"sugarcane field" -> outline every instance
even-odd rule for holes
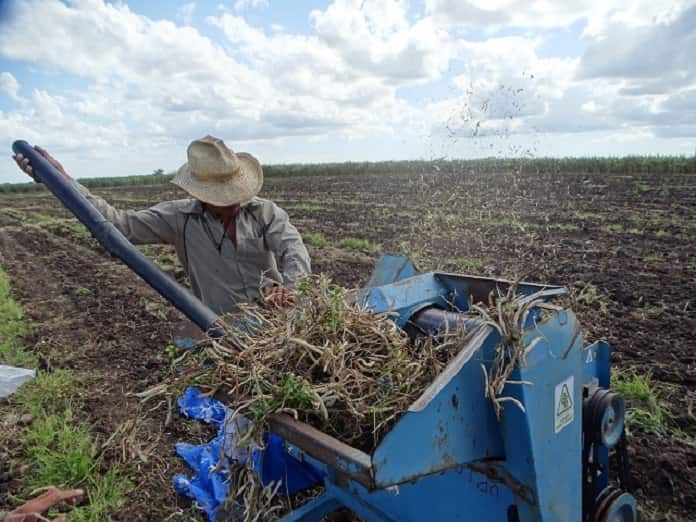
[[[473,522],[688,522],[696,519],[696,63],[689,52],[696,40],[696,8],[690,0],[566,4],[429,0],[321,0],[308,4],[275,0],[164,2],[89,0],[0,0],[0,140],[6,155],[0,163],[0,521]]]

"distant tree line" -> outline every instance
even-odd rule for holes
[[[696,174],[696,155],[691,157],[681,156],[642,156],[610,157],[558,158],[505,159],[492,158],[463,160],[435,160],[325,163],[315,164],[285,164],[264,166],[264,176],[271,177],[316,175],[383,174],[399,172],[409,172],[418,173],[435,171],[453,173],[460,172],[464,173],[479,172],[484,173],[507,172],[511,171],[532,174],[579,173],[602,174]],[[89,188],[102,187],[153,185],[161,184],[172,179],[173,173],[164,173],[163,169],[157,169],[152,174],[116,177],[80,178],[80,183]],[[42,184],[28,183],[0,184],[0,193],[26,192],[43,190]]]

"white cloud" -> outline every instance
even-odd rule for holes
[[[695,135],[696,63],[690,56],[696,45],[696,9],[679,0],[667,6],[648,0],[602,2],[585,0],[554,4],[546,1],[498,0],[428,0],[420,12],[405,0],[336,0],[308,14],[309,30],[302,35],[272,22],[267,29],[253,25],[239,12],[268,6],[264,0],[243,0],[233,3],[236,13],[223,5],[206,21],[219,30],[204,34],[189,25],[197,10],[195,1],[172,7],[172,21],[148,19],[122,3],[106,3],[101,0],[30,0],[15,3],[14,18],[0,27],[0,59],[26,62],[58,79],[62,73],[78,76],[89,85],[81,90],[54,90],[49,84],[33,91],[21,77],[26,98],[20,97],[20,84],[10,72],[0,73],[0,92],[21,104],[0,114],[0,140],[10,141],[18,136],[73,153],[76,162],[84,140],[91,142],[87,154],[107,159],[122,157],[182,158],[188,140],[211,132],[231,142],[234,147],[247,143],[278,153],[285,147],[305,146],[281,157],[299,158],[305,149],[315,158],[330,159],[330,152],[362,142],[373,146],[366,156],[399,157],[384,145],[403,141],[407,154],[460,155],[461,149],[447,150],[451,143],[475,142],[484,153],[527,154],[539,135],[572,136],[606,133],[614,142],[638,146],[650,137],[681,138]],[[573,43],[586,49],[581,58],[548,56],[549,29],[563,28],[577,20],[585,20],[582,39]],[[437,90],[438,94],[419,101],[408,93]],[[510,37],[497,30],[517,28]]]
[[[594,99],[589,101],[581,104],[580,108],[582,109],[580,110],[590,113],[596,113],[598,110],[598,106]]]
[[[405,0],[386,0],[379,2],[362,2],[358,0],[336,0],[324,11],[315,10],[310,15],[319,39],[339,56],[352,69],[387,78],[396,84],[416,80],[429,80],[437,78],[446,68],[450,58],[449,37],[445,31],[433,24],[432,18],[422,18],[410,24],[407,19],[407,4]]]
[[[645,0],[576,0],[560,2],[550,2],[546,0],[426,0],[426,13],[433,17],[439,24],[449,27],[483,28],[489,31],[512,27],[539,28],[552,28],[565,27],[579,20],[585,21],[587,25],[584,32],[588,35],[602,35],[607,29],[608,24],[619,23],[633,27],[670,19],[687,6],[693,4],[693,0],[672,0],[668,3]]]
[[[16,18],[0,40],[0,56],[16,60],[24,60],[91,79],[90,88],[67,97],[56,97],[49,91],[35,91],[30,108],[1,116],[0,139],[10,141],[20,134],[62,150],[76,150],[78,139],[112,141],[111,146],[147,150],[150,155],[158,148],[182,151],[191,138],[212,132],[234,143],[298,136],[324,136],[330,133],[351,137],[391,132],[391,126],[413,111],[396,96],[396,88],[385,79],[354,71],[341,55],[317,37],[274,32],[270,36],[228,13],[213,21],[229,36],[229,46],[220,46],[190,27],[180,27],[169,21],[154,21],[135,13],[124,4],[105,4],[98,0],[78,0],[70,4],[42,1],[40,10],[31,2],[18,5]],[[40,36],[43,46],[35,46]]]
[[[268,0],[236,0],[234,7],[235,11],[242,11],[249,8],[255,8],[268,7]]]
[[[676,16],[662,22],[636,27],[620,22],[612,23],[601,38],[590,42],[580,64],[579,75],[584,78],[621,78],[630,81],[623,93],[634,94],[668,92],[673,88],[688,85],[696,81],[696,61],[693,56],[696,45],[696,5],[681,12]]]
[[[408,111],[405,103],[397,101],[395,84],[405,82],[392,77],[389,70],[371,73],[355,68],[353,63],[346,59],[341,48],[333,47],[319,37],[275,32],[269,35],[251,26],[241,17],[224,14],[218,18],[210,18],[209,22],[221,28],[232,46],[230,51],[235,58],[250,64],[261,76],[267,78],[274,90],[285,95],[271,102],[274,111],[281,110],[287,117],[278,119],[276,112],[270,120],[281,122],[285,126],[306,121],[324,121],[327,126],[332,120],[337,127],[346,128],[350,126],[353,132],[361,133],[361,126],[367,128],[383,126],[387,116],[391,118],[400,111]]]
[[[20,86],[18,82],[14,76],[8,72],[0,72],[0,91],[4,92],[7,95],[12,99],[16,101],[23,101],[23,99],[18,95]]]
[[[177,18],[181,20],[186,26],[191,24],[196,7],[196,2],[183,3],[178,9],[177,7]]]

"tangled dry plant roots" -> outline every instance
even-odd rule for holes
[[[235,406],[238,413],[251,419],[254,427],[248,437],[260,444],[268,415],[281,412],[288,413],[349,444],[369,452],[373,450],[386,430],[432,381],[461,346],[457,343],[427,338],[414,342],[385,314],[375,314],[359,305],[356,294],[334,285],[324,276],[311,276],[299,283],[294,305],[285,309],[252,305],[241,306],[246,325],[229,332],[241,346],[241,351],[227,344],[226,337],[212,340],[206,354],[214,360],[210,384],[226,391],[228,403]]]
[[[524,329],[531,311],[535,308],[558,310],[558,306],[545,302],[543,298],[534,294],[530,296],[522,296],[517,293],[518,283],[511,283],[506,293],[497,295],[493,292],[489,293],[487,306],[481,303],[471,305],[470,311],[481,316],[484,322],[495,329],[500,336],[500,341],[495,350],[495,356],[489,368],[481,364],[484,377],[485,396],[491,400],[496,416],[500,419],[503,402],[511,402],[524,412],[524,407],[520,401],[513,397],[503,395],[503,390],[506,384],[532,385],[529,381],[509,380],[514,368],[526,366],[526,355],[541,341],[541,337],[534,338],[529,344],[525,345]]]

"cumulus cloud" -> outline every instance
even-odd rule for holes
[[[539,133],[610,133],[618,144],[623,133],[631,144],[648,136],[688,137],[696,120],[696,63],[689,54],[696,46],[696,8],[691,0],[677,0],[669,5],[647,0],[601,2],[582,0],[556,5],[540,0],[426,0],[423,9],[405,0],[335,0],[307,14],[308,30],[301,34],[274,23],[265,28],[249,22],[248,9],[267,7],[265,0],[241,0],[205,19],[205,33],[193,26],[196,2],[181,3],[171,14],[174,21],[152,20],[122,3],[107,3],[102,0],[29,0],[13,3],[12,17],[0,26],[0,59],[25,62],[50,73],[77,75],[88,87],[57,91],[48,86],[32,90],[22,78],[22,99],[18,80],[8,72],[0,72],[0,94],[20,103],[0,114],[0,140],[12,140],[18,135],[66,150],[78,151],[84,139],[95,142],[88,154],[116,158],[115,150],[165,157],[182,154],[189,139],[210,133],[232,141],[330,143],[352,140],[410,140],[502,140]],[[582,19],[582,55],[548,54],[548,29],[563,28]],[[438,96],[418,101],[407,93],[434,87],[440,90]]]
[[[672,0],[669,5],[651,0],[576,0],[569,2],[549,2],[545,0],[426,0],[426,13],[434,18],[439,24],[450,27],[484,28],[489,31],[512,27],[537,28],[552,28],[565,27],[581,19],[586,24],[585,33],[589,35],[596,35],[604,33],[610,23],[621,23],[628,26],[638,26],[657,21],[668,20],[685,7],[693,3],[692,0]]]
[[[183,4],[177,8],[177,18],[181,20],[185,25],[190,25],[196,8],[196,2],[190,2]]]
[[[324,11],[315,10],[310,15],[319,39],[352,68],[390,79],[396,83],[411,80],[424,80],[437,78],[447,66],[449,59],[449,38],[447,33],[435,25],[431,18],[422,18],[412,24],[407,21],[407,2],[403,0],[386,0],[382,2],[362,2],[358,0],[336,0]]]
[[[381,77],[355,71],[339,50],[331,47],[317,35],[296,35],[274,30],[269,36],[262,30],[251,26],[242,18],[227,14],[208,20],[223,30],[228,39],[226,45],[217,44],[191,27],[182,27],[165,20],[155,21],[134,12],[125,4],[107,4],[99,0],[77,0],[71,3],[41,1],[41,9],[35,9],[37,0],[17,4],[14,21],[4,28],[0,44],[0,56],[14,60],[22,60],[81,76],[93,82],[86,90],[59,98],[46,91],[35,91],[28,108],[3,116],[0,139],[13,140],[18,131],[28,137],[42,135],[42,143],[73,150],[77,137],[112,141],[112,145],[146,149],[180,146],[194,137],[212,132],[234,142],[303,136],[314,137],[336,132],[348,138],[386,132],[415,111],[396,96],[396,88],[389,72]],[[62,132],[55,127],[60,121]],[[34,45],[40,39],[44,45]]]
[[[696,81],[696,61],[693,56],[696,45],[696,5],[683,11],[673,19],[654,24],[635,27],[622,23],[613,24],[603,37],[590,43],[582,58],[578,73],[581,78],[611,78],[628,80],[628,86],[624,88],[623,93],[629,95],[651,94],[669,91],[673,88],[688,85]]]
[[[268,7],[268,0],[236,0],[234,6],[235,11],[242,11],[248,8],[253,8]]]
[[[20,86],[17,80],[11,73],[7,72],[0,72],[0,91],[4,92],[8,96],[12,99],[16,101],[23,101],[23,99],[18,95]]]

